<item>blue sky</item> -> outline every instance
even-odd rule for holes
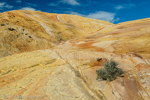
[[[53,13],[66,14],[70,14],[79,15],[85,17],[103,20],[105,20],[116,24],[122,22],[140,19],[147,18],[149,18],[150,16],[150,0],[0,0],[0,12],[22,9],[23,10],[30,10],[46,12]]]

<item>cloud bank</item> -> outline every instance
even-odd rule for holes
[[[116,14],[114,13],[107,12],[103,11],[99,11],[97,12],[88,14],[88,15],[81,14],[76,12],[70,12],[70,14],[77,15],[90,18],[96,19],[103,20],[111,22],[119,21],[119,18],[115,18]]]
[[[25,10],[29,10],[36,11],[36,9],[34,8],[28,7],[24,7],[20,9]]]
[[[9,5],[5,2],[0,2],[0,10],[12,9],[13,7],[14,6]]]
[[[121,5],[116,5],[115,8],[117,10],[125,9],[129,9],[136,6],[134,5],[136,4],[123,4]]]

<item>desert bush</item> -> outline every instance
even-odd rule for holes
[[[12,31],[16,29],[13,28],[8,28],[8,30]]]
[[[120,63],[110,60],[112,61],[107,61],[107,63],[106,63],[102,66],[104,67],[98,70],[96,70],[97,78],[98,79],[100,79],[112,81],[116,79],[117,77],[121,76],[124,72],[122,69],[117,67],[119,64]]]

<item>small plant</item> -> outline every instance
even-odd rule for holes
[[[16,29],[13,28],[8,28],[8,30],[12,31]]]
[[[122,69],[117,67],[118,63],[114,61],[111,60],[110,63],[108,60],[107,63],[106,63],[102,66],[105,67],[98,70],[96,70],[97,78],[98,79],[100,79],[112,81],[116,79],[117,77],[121,76],[124,72]]]
[[[1,24],[1,26],[5,26],[5,24]]]

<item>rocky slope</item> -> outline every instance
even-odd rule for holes
[[[47,49],[52,47],[60,43],[71,39],[90,34],[92,34],[106,27],[113,25],[114,24],[104,21],[103,21],[92,19],[82,17],[78,16],[61,14],[53,14],[41,12],[31,11],[18,10],[18,11],[5,12],[0,14],[0,28],[1,26],[0,35],[0,57],[2,57],[16,53],[20,53],[22,52],[38,50]]]
[[[7,14],[1,14],[1,19],[5,19],[5,23],[1,27],[1,49],[4,52],[8,52],[13,55],[8,56],[4,53],[1,54],[0,63],[0,98],[1,100],[5,99],[12,100],[20,99],[25,100],[29,99],[46,100],[150,100],[150,48],[150,27],[150,18],[116,24],[115,25],[108,22],[90,19],[77,16],[69,15],[65,15],[51,14],[39,12],[27,11],[14,11],[12,12],[4,12]],[[125,72],[124,77],[119,77],[115,80],[111,82],[100,80],[96,80],[96,75],[95,71],[103,66],[104,63],[112,59],[119,63],[119,67],[123,68]],[[31,23],[22,19],[18,22],[22,21],[22,25],[24,25],[24,27],[14,22],[8,17],[9,13],[15,16],[22,16],[20,18],[27,18],[31,20]],[[28,40],[25,32],[27,32],[32,38],[31,45],[27,42]],[[10,36],[16,34],[14,35],[20,34],[17,32],[23,32],[22,35],[21,33],[17,39]],[[12,31],[8,29],[11,25],[15,30]],[[15,49],[19,51],[16,53],[10,50],[15,50]],[[41,26],[43,32],[38,30]],[[49,17],[46,22],[46,16],[50,16]],[[29,46],[23,45],[22,43],[30,45]],[[52,27],[54,23],[57,27]],[[58,36],[57,32],[61,32],[59,36]],[[69,29],[68,31],[64,32],[65,29]],[[97,60],[98,58],[102,58],[102,60]],[[20,17],[15,17],[17,19],[17,21]],[[34,25],[39,27],[36,29]],[[31,28],[28,27],[33,24]],[[20,43],[21,45],[15,46]],[[23,29],[27,30],[24,32]],[[7,26],[7,21],[9,23]],[[60,42],[60,37],[62,39]]]

